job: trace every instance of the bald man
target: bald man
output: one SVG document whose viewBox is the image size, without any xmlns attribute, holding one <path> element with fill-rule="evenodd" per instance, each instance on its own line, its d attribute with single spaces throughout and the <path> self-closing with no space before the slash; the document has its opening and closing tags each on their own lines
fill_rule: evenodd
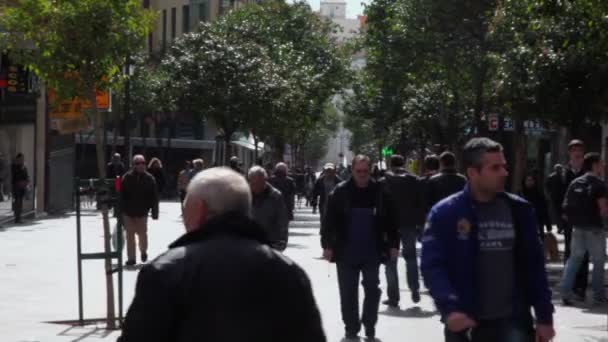
<svg viewBox="0 0 608 342">
<path fill-rule="evenodd" d="M 135 296 L 127 315 L 119 342 L 215 341 L 230 342 L 326 342 L 321 320 L 308 277 L 298 265 L 268 246 L 265 231 L 251 219 L 251 193 L 246 178 L 227 168 L 211 168 L 200 173 L 189 183 L 184 208 L 184 224 L 187 233 L 170 245 L 169 250 L 142 268 L 138 278 Z"/>
</svg>

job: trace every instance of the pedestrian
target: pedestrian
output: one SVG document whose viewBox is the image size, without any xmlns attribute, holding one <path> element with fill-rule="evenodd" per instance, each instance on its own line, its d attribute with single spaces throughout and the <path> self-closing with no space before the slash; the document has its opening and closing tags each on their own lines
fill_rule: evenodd
<svg viewBox="0 0 608 342">
<path fill-rule="evenodd" d="M 141 261 L 145 263 L 148 259 L 147 250 L 148 245 L 147 224 L 148 216 L 151 210 L 152 220 L 157 220 L 159 213 L 159 199 L 158 192 L 154 177 L 150 173 L 146 172 L 146 163 L 145 158 L 141 155 L 136 155 L 133 159 L 133 169 L 126 173 L 122 180 L 120 196 L 120 203 L 123 215 L 124 224 L 126 229 L 127 251 L 127 257 L 126 266 L 132 266 L 136 264 L 136 254 L 135 256 L 136 245 L 135 236 L 137 235 L 141 257 Z"/>
<path fill-rule="evenodd" d="M 522 186 L 521 196 L 531 204 L 535 210 L 539 234 L 541 241 L 544 241 L 545 233 L 545 226 L 548 232 L 552 232 L 552 228 L 546 203 L 547 203 L 543 192 L 540 188 L 536 173 L 530 173 L 525 176 Z"/>
<path fill-rule="evenodd" d="M 327 206 L 327 200 L 329 195 L 337 185 L 341 183 L 342 179 L 337 176 L 336 173 L 335 165 L 331 163 L 327 163 L 324 167 L 323 173 L 316 182 L 313 190 L 312 199 L 313 213 L 315 213 L 317 206 L 320 213 L 320 218 L 322 223 Z"/>
<path fill-rule="evenodd" d="M 568 151 L 569 159 L 568 166 L 565 171 L 565 177 L 566 191 L 574 180 L 584 175 L 583 166 L 585 150 L 585 146 L 583 141 L 574 138 L 568 145 Z M 580 301 L 586 301 L 586 292 L 588 285 L 589 263 L 589 254 L 585 252 L 585 254 L 581 262 L 581 264 L 574 283 L 573 291 Z M 564 214 L 562 218 L 565 222 L 564 231 L 565 248 L 564 259 L 565 265 L 571 254 L 572 238 L 573 226 L 566 218 Z M 562 197 L 565 198 L 565 191 Z"/>
<path fill-rule="evenodd" d="M 166 182 L 166 179 L 162 163 L 159 158 L 153 157 L 149 163 L 147 171 L 154 177 L 156 184 L 157 189 L 159 196 L 163 196 Z"/>
<path fill-rule="evenodd" d="M 428 206 L 429 210 L 436 204 L 442 200 L 450 196 L 463 190 L 467 182 L 466 177 L 457 171 L 457 163 L 455 155 L 452 152 L 446 151 L 439 156 L 440 172 L 427 179 L 427 190 Z M 434 160 L 432 167 L 434 167 Z"/>
<path fill-rule="evenodd" d="M 205 164 L 203 159 L 194 159 L 192 162 L 193 168 L 190 174 L 190 179 L 192 179 L 199 173 L 203 171 Z"/>
<path fill-rule="evenodd" d="M 109 179 L 114 179 L 117 177 L 122 177 L 126 172 L 127 171 L 121 159 L 121 155 L 119 153 L 115 153 L 112 157 L 112 160 L 107 164 L 106 169 L 106 178 Z"/>
<path fill-rule="evenodd" d="M 584 158 L 583 176 L 576 179 L 570 184 L 565 197 L 563 206 L 568 223 L 572 225 L 571 255 L 566 264 L 561 285 L 562 300 L 565 305 L 572 305 L 574 299 L 572 290 L 578 270 L 581 266 L 585 253 L 589 254 L 593 263 L 592 284 L 594 296 L 594 304 L 600 305 L 606 303 L 606 296 L 604 292 L 604 267 L 606 259 L 606 233 L 604 229 L 604 220 L 608 219 L 608 191 L 604 182 L 601 178 L 604 173 L 605 164 L 598 153 L 587 153 Z"/>
<path fill-rule="evenodd" d="M 0 154 L 0 202 L 4 201 L 4 188 L 5 174 L 8 170 L 6 163 L 3 155 L 1 151 Z"/>
<path fill-rule="evenodd" d="M 432 155 L 427 155 L 424 159 L 424 168 L 423 179 L 427 182 L 430 178 L 439 173 L 440 167 L 440 163 L 439 158 L 434 154 L 430 154 Z"/>
<path fill-rule="evenodd" d="M 545 189 L 548 195 L 549 201 L 549 206 L 551 214 L 551 220 L 557 224 L 558 229 L 558 233 L 563 234 L 565 222 L 562 218 L 562 209 L 563 199 L 566 192 L 568 184 L 566 184 L 565 173 L 563 166 L 560 164 L 555 164 L 553 168 L 554 171 L 548 176 L 545 182 Z"/>
<path fill-rule="evenodd" d="M 312 197 L 313 191 L 316 181 L 316 176 L 311 167 L 306 167 L 305 175 L 304 179 L 305 185 L 306 202 L 306 206 L 312 206 Z M 314 208 L 313 211 L 315 210 Z"/>
<path fill-rule="evenodd" d="M 371 179 L 371 161 L 368 156 L 358 155 L 353 160 L 352 175 L 351 179 L 338 185 L 329 197 L 327 209 L 322 223 L 321 240 L 324 258 L 331 262 L 336 262 L 340 295 L 342 319 L 345 325 L 346 339 L 358 339 L 358 334 L 363 324 L 367 338 L 374 340 L 381 294 L 379 286 L 379 268 L 382 257 L 397 258 L 399 253 L 399 238 L 395 222 L 391 222 L 392 214 L 380 185 Z M 363 303 L 363 314 L 359 317 L 359 280 L 361 274 L 365 297 Z"/>
<path fill-rule="evenodd" d="M 308 276 L 297 264 L 267 246 L 268 241 L 263 228 L 250 219 L 251 195 L 247 182 L 242 176 L 227 168 L 212 168 L 197 175 L 189 185 L 185 202 L 184 219 L 186 234 L 170 245 L 169 250 L 142 268 L 139 274 L 134 298 L 126 316 L 119 342 L 166 341 L 283 342 L 326 342 L 321 320 Z"/>
<path fill-rule="evenodd" d="M 230 160 L 229 165 L 231 169 L 240 174 L 243 175 L 243 172 L 240 166 L 240 162 L 238 157 L 234 156 L 230 158 Z"/>
<path fill-rule="evenodd" d="M 14 162 L 11 166 L 11 175 L 12 197 L 13 198 L 12 205 L 14 213 L 14 223 L 22 223 L 23 201 L 27 193 L 30 180 L 27 168 L 24 163 L 24 156 L 22 153 L 18 153 L 15 158 Z"/>
<path fill-rule="evenodd" d="M 288 240 L 288 226 L 289 222 L 288 215 L 288 211 L 280 191 L 267 182 L 268 176 L 264 168 L 257 166 L 253 166 L 248 173 L 248 178 L 252 194 L 252 214 L 253 220 L 259 224 L 265 231 L 273 248 L 279 251 L 283 251 L 286 249 Z"/>
<path fill-rule="evenodd" d="M 391 212 L 396 213 L 397 224 L 402 246 L 402 255 L 406 265 L 407 284 L 411 292 L 412 302 L 416 303 L 420 302 L 420 293 L 419 274 L 417 260 L 416 244 L 418 236 L 418 227 L 423 226 L 426 205 L 425 190 L 421 180 L 406 171 L 404 157 L 399 155 L 392 155 L 390 163 L 391 170 L 387 172 L 385 178 L 381 181 L 381 185 L 388 199 L 387 205 L 391 206 Z M 400 294 L 398 271 L 398 258 L 389 258 L 386 262 L 387 300 L 382 303 L 395 308 L 399 306 Z"/>
<path fill-rule="evenodd" d="M 547 342 L 552 340 L 555 334 L 553 326 L 553 308 L 542 249 L 532 206 L 520 197 L 505 192 L 505 185 L 508 174 L 506 162 L 501 145 L 487 138 L 474 138 L 464 146 L 463 157 L 468 183 L 463 191 L 433 207 L 429 215 L 423 239 L 421 266 L 425 284 L 434 300 L 445 325 L 445 342 L 533 341 Z M 535 322 L 532 317 L 531 308 L 535 311 Z"/>
<path fill-rule="evenodd" d="M 183 215 L 183 206 L 184 202 L 187 192 L 187 188 L 189 183 L 191 179 L 192 167 L 192 163 L 189 161 L 185 161 L 185 165 L 183 170 L 181 170 L 178 176 L 178 189 L 179 193 L 182 212 Z"/>
<path fill-rule="evenodd" d="M 275 168 L 274 174 L 268 181 L 273 187 L 281 192 L 283 200 L 284 200 L 288 215 L 288 220 L 291 221 L 294 219 L 294 211 L 295 205 L 296 187 L 295 182 L 292 178 L 288 176 L 288 166 L 284 163 L 278 163 Z"/>
</svg>

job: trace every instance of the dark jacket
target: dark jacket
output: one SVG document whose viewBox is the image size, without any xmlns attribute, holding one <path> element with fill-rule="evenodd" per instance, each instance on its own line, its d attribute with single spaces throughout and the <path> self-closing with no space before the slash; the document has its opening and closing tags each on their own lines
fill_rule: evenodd
<svg viewBox="0 0 608 342">
<path fill-rule="evenodd" d="M 320 316 L 307 275 L 296 263 L 265 245 L 267 240 L 262 228 L 248 218 L 238 214 L 226 214 L 211 220 L 200 229 L 183 236 L 171 245 L 169 250 L 141 269 L 138 277 L 135 296 L 127 314 L 119 342 L 197 342 L 201 341 L 218 342 L 326 342 Z"/>
<path fill-rule="evenodd" d="M 29 182 L 29 176 L 27 167 L 24 165 L 11 164 L 11 182 L 13 194 L 18 191 L 23 192 L 25 191 Z"/>
<path fill-rule="evenodd" d="M 437 203 L 453 194 L 457 193 L 463 190 L 467 181 L 466 177 L 460 174 L 455 170 L 443 170 L 443 171 L 429 178 L 427 184 L 427 193 L 428 209 L 432 208 Z"/>
<path fill-rule="evenodd" d="M 422 242 L 421 268 L 425 283 L 444 321 L 451 312 L 464 312 L 475 320 L 477 316 L 477 268 L 479 246 L 477 221 L 473 201 L 469 188 L 465 187 L 463 191 L 442 201 L 431 210 Z M 534 210 L 526 201 L 515 195 L 505 193 L 500 195 L 506 199 L 512 208 L 515 237 L 514 251 L 515 267 L 514 303 L 522 303 L 523 307 L 514 306 L 514 312 L 529 316 L 530 308 L 534 309 L 537 321 L 542 324 L 552 324 L 554 310 L 551 300 L 552 296 L 547 277 L 544 253 L 539 237 Z"/>
<path fill-rule="evenodd" d="M 531 204 L 535 210 L 536 218 L 540 229 L 543 230 L 545 226 L 550 229 L 551 226 L 547 204 L 544 194 L 541 190 L 536 187 L 532 188 L 528 188 L 524 186 L 521 188 L 523 189 L 521 194 L 523 198 Z"/>
<path fill-rule="evenodd" d="M 295 205 L 296 186 L 294 181 L 291 177 L 285 176 L 274 176 L 269 179 L 269 183 L 275 188 L 280 191 L 287 209 L 288 215 L 288 220 L 293 220 L 294 216 L 293 216 Z"/>
<path fill-rule="evenodd" d="M 352 178 L 350 180 L 339 184 L 329 196 L 327 211 L 323 218 L 321 228 L 321 242 L 322 248 L 332 250 L 335 258 L 339 260 L 345 249 L 348 238 L 348 234 L 351 222 L 351 201 L 352 192 L 356 186 Z M 374 198 L 373 200 L 375 205 L 374 216 L 374 230 L 378 244 L 378 251 L 382 254 L 386 254 L 390 248 L 399 248 L 400 241 L 397 226 L 395 213 L 391 212 L 391 207 L 387 205 L 388 200 L 380 185 L 376 181 L 370 180 L 369 187 L 371 187 Z"/>
<path fill-rule="evenodd" d="M 561 214 L 562 210 L 561 209 L 565 193 L 566 193 L 567 187 L 565 176 L 562 175 L 556 172 L 552 172 L 547 178 L 545 182 L 545 187 L 546 191 L 549 196 L 551 203 L 552 207 L 556 212 L 556 214 Z"/>
<path fill-rule="evenodd" d="M 146 217 L 151 209 L 153 218 L 158 218 L 159 199 L 154 177 L 147 172 L 139 173 L 132 170 L 124 175 L 121 182 L 120 203 L 123 214 L 132 217 Z"/>
<path fill-rule="evenodd" d="M 415 176 L 409 173 L 404 169 L 400 169 L 393 171 L 389 171 L 380 183 L 388 199 L 387 205 L 391 205 L 391 211 L 397 214 L 397 225 L 399 229 L 409 228 L 411 229 L 424 224 L 426 204 L 425 195 L 425 190 L 423 182 Z"/>
<path fill-rule="evenodd" d="M 164 171 L 162 168 L 151 168 L 147 171 L 154 177 L 158 192 L 162 195 L 166 182 Z"/>
<path fill-rule="evenodd" d="M 272 246 L 280 250 L 285 249 L 288 241 L 288 226 L 289 224 L 287 208 L 280 192 L 268 183 L 265 189 L 261 194 L 253 194 L 252 199 L 252 212 L 254 221 L 262 227 L 266 233 Z"/>
<path fill-rule="evenodd" d="M 325 208 L 325 204 L 328 198 L 329 194 L 330 193 L 326 193 L 325 188 L 324 181 L 326 176 L 322 175 L 317 179 L 313 189 L 312 199 L 311 203 L 314 208 L 318 205 L 320 213 L 323 216 Z M 338 184 L 342 183 L 342 179 L 336 175 L 334 181 L 335 184 L 334 189 Z"/>
<path fill-rule="evenodd" d="M 125 167 L 123 163 L 122 162 L 118 163 L 113 163 L 111 162 L 107 164 L 106 171 L 106 178 L 109 179 L 115 179 L 117 176 L 121 177 L 127 172 Z"/>
</svg>

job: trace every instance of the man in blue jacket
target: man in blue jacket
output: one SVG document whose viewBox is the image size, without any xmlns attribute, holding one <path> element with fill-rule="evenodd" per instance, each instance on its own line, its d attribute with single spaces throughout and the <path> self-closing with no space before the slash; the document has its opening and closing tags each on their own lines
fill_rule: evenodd
<svg viewBox="0 0 608 342">
<path fill-rule="evenodd" d="M 507 176 L 506 163 L 501 144 L 486 138 L 475 138 L 465 145 L 463 157 L 469 183 L 463 191 L 447 198 L 433 207 L 429 215 L 423 239 L 421 267 L 425 282 L 446 326 L 445 331 L 446 342 L 472 341 L 477 342 L 517 342 L 550 341 L 555 335 L 552 316 L 554 311 L 544 263 L 543 252 L 537 230 L 533 209 L 525 200 L 505 192 L 504 187 Z M 531 307 L 535 312 L 536 324 L 532 318 Z"/>
</svg>

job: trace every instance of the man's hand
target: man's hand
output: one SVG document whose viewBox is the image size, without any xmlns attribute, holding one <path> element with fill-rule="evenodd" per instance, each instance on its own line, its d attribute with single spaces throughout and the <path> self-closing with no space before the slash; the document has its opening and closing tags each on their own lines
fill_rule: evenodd
<svg viewBox="0 0 608 342">
<path fill-rule="evenodd" d="M 453 312 L 448 315 L 447 319 L 446 324 L 448 328 L 451 332 L 458 333 L 474 327 L 478 324 L 467 315 L 463 313 L 459 312 Z"/>
<path fill-rule="evenodd" d="M 333 250 L 329 249 L 324 249 L 323 254 L 323 258 L 328 261 L 332 261 L 333 259 Z"/>
<path fill-rule="evenodd" d="M 397 259 L 399 256 L 399 249 L 397 248 L 391 248 L 390 251 L 390 255 L 391 259 Z"/>
<path fill-rule="evenodd" d="M 152 220 L 158 220 L 159 217 L 157 213 L 156 215 L 152 215 Z"/>
<path fill-rule="evenodd" d="M 548 342 L 552 341 L 555 336 L 555 331 L 552 325 L 537 324 L 536 329 L 536 337 L 535 341 L 538 342 Z"/>
</svg>

